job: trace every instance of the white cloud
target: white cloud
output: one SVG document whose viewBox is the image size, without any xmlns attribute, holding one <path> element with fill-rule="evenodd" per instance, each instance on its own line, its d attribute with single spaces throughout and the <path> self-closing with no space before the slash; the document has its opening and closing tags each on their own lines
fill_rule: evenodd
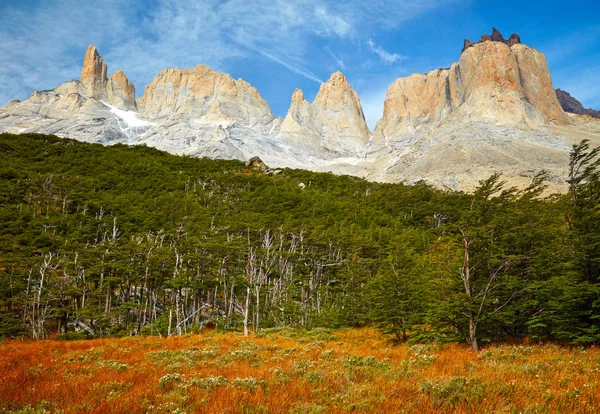
<svg viewBox="0 0 600 414">
<path fill-rule="evenodd" d="M 406 59 L 406 57 L 396 53 L 390 53 L 386 51 L 381 47 L 376 45 L 370 38 L 367 43 L 371 51 L 379 56 L 382 62 L 389 65 Z"/>
<path fill-rule="evenodd" d="M 26 99 L 29 93 L 36 89 L 48 89 L 74 77 L 78 77 L 83 53 L 92 39 L 98 44 L 108 44 L 115 40 L 113 34 L 120 33 L 125 37 L 130 30 L 119 12 L 118 0 L 107 0 L 101 9 L 88 3 L 71 0 L 61 2 L 60 13 L 55 13 L 53 6 L 45 2 L 34 10 L 25 11 L 5 6 L 0 9 L 0 54 L 2 62 L 0 66 L 0 89 L 3 95 L 7 95 L 14 99 Z M 74 51 L 78 51 L 78 58 L 74 59 Z M 105 29 L 105 22 L 110 30 Z M 121 10 L 127 9 L 121 5 Z M 0 101 L 0 105 L 6 102 Z"/>
</svg>

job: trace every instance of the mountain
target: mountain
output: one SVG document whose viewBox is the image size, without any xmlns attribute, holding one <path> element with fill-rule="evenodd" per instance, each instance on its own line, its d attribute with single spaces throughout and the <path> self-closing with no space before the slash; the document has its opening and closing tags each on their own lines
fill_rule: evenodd
<svg viewBox="0 0 600 414">
<path fill-rule="evenodd" d="M 547 170 L 557 188 L 564 185 L 565 170 L 568 160 L 567 155 L 572 144 L 586 137 L 598 143 L 600 138 L 600 124 L 593 126 L 592 132 L 579 127 L 580 120 L 573 120 L 562 110 L 555 93 L 546 61 L 542 53 L 519 42 L 517 35 L 511 36 L 512 41 L 507 41 L 495 30 L 491 36 L 486 35 L 477 43 L 466 42 L 459 61 L 447 69 L 438 69 L 423 75 L 414 75 L 396 80 L 389 88 L 384 105 L 384 113 L 373 134 L 372 157 L 381 160 L 387 153 L 390 160 L 386 173 L 406 181 L 423 178 L 432 183 L 450 188 L 468 188 L 494 171 L 501 171 L 516 184 L 525 185 L 536 171 Z"/>
<path fill-rule="evenodd" d="M 52 90 L 35 91 L 27 101 L 13 101 L 0 110 L 0 131 L 17 133 L 38 132 L 53 134 L 63 137 L 72 137 L 82 141 L 109 144 L 128 142 L 132 131 L 123 118 L 114 114 L 129 114 L 136 109 L 134 86 L 122 71 L 115 72 L 111 77 L 107 79 L 107 66 L 93 45 L 90 45 L 85 54 L 80 79 L 66 82 Z M 151 123 L 139 122 L 145 126 Z"/>
<path fill-rule="evenodd" d="M 206 67 L 163 69 L 145 89 L 143 94 L 136 102 L 134 86 L 120 70 L 108 77 L 108 67 L 93 45 L 85 52 L 80 79 L 67 82 L 52 90 L 36 92 L 24 102 L 13 101 L 0 110 L 0 132 L 21 133 L 39 132 L 106 144 L 144 144 L 176 154 L 245 160 L 257 155 L 273 168 L 292 167 L 360 176 L 376 181 L 413 183 L 422 180 L 439 187 L 455 190 L 469 190 L 493 172 L 500 172 L 515 185 L 524 186 L 541 170 L 549 171 L 552 190 L 564 190 L 568 155 L 572 145 L 585 138 L 600 146 L 600 120 L 563 111 L 583 113 L 577 101 L 555 91 L 544 54 L 522 43 L 515 33 L 507 40 L 495 28 L 491 35 L 485 35 L 477 42 L 465 41 L 459 60 L 448 68 L 397 79 L 388 89 L 382 117 L 372 133 L 367 127 L 359 97 L 343 74 L 336 71 L 320 88 L 314 102 L 308 103 L 299 89 L 293 93 L 289 110 L 284 120 L 275 116 L 257 89 L 245 81 Z"/>
<path fill-rule="evenodd" d="M 194 155 L 207 155 L 213 158 L 236 159 L 246 159 L 255 149 L 245 152 L 245 148 L 269 135 L 273 129 L 278 127 L 280 121 L 274 117 L 268 104 L 254 87 L 242 79 L 235 80 L 229 75 L 216 72 L 203 65 L 183 70 L 176 68 L 165 69 L 145 88 L 143 96 L 138 100 L 139 111 L 159 125 L 135 141 L 175 153 Z"/>
<path fill-rule="evenodd" d="M 313 151 L 325 158 L 333 157 L 341 155 L 350 156 L 355 156 L 363 151 L 369 140 L 370 132 L 366 123 L 358 95 L 352 88 L 343 73 L 335 72 L 326 83 L 322 84 L 313 103 L 308 103 L 304 98 L 303 92 L 298 89 L 293 93 L 290 108 L 281 126 L 279 137 L 281 141 L 291 145 L 308 147 L 308 151 Z"/>
<path fill-rule="evenodd" d="M 600 119 L 600 111 L 591 109 L 584 108 L 582 104 L 569 93 L 560 89 L 556 89 L 556 94 L 560 104 L 564 111 L 567 112 L 580 115 L 587 115 L 591 117 Z"/>
</svg>

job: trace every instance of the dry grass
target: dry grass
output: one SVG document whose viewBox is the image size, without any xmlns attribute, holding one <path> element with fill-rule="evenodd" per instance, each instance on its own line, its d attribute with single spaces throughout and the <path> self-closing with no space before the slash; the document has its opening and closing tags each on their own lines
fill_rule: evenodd
<svg viewBox="0 0 600 414">
<path fill-rule="evenodd" d="M 455 412 L 596 412 L 600 404 L 600 350 L 547 346 L 492 346 L 477 354 L 460 345 L 436 346 L 393 346 L 386 337 L 371 329 L 337 331 L 314 330 L 308 333 L 290 330 L 268 331 L 248 339 L 236 333 L 214 333 L 166 339 L 151 337 L 81 341 L 11 341 L 0 343 L 0 411 L 28 413 L 46 412 L 133 413 L 199 412 L 204 413 L 303 413 L 356 412 L 394 413 Z"/>
</svg>

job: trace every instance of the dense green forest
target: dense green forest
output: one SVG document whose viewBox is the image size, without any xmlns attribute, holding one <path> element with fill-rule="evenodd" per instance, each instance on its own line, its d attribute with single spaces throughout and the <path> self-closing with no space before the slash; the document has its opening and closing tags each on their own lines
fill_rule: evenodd
<svg viewBox="0 0 600 414">
<path fill-rule="evenodd" d="M 475 350 L 483 343 L 525 338 L 581 344 L 600 342 L 600 153 L 583 142 L 572 149 L 568 194 L 542 197 L 544 174 L 535 177 L 530 188 L 519 191 L 508 187 L 497 174 L 482 182 L 473 194 L 443 192 L 422 184 L 411 186 L 368 182 L 354 177 L 287 169 L 275 174 L 245 168 L 244 163 L 175 156 L 150 148 L 88 144 L 51 136 L 0 134 L 0 335 L 7 337 L 102 336 L 145 334 L 175 335 L 196 332 L 209 324 L 225 329 L 251 331 L 280 326 L 327 327 L 375 325 L 404 341 L 468 341 Z"/>
</svg>

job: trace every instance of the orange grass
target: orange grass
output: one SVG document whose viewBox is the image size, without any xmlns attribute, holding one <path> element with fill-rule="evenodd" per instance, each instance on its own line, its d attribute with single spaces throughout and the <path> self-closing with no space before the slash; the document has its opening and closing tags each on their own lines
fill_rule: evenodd
<svg viewBox="0 0 600 414">
<path fill-rule="evenodd" d="M 317 331 L 272 330 L 245 339 L 241 334 L 209 332 L 199 335 L 171 338 L 143 337 L 81 341 L 9 341 L 0 343 L 0 412 L 171 413 L 302 413 L 357 412 L 391 413 L 460 412 L 596 412 L 600 406 L 600 349 L 566 348 L 553 345 L 533 346 L 494 345 L 476 353 L 461 345 L 393 345 L 387 337 L 372 329 Z"/>
</svg>

